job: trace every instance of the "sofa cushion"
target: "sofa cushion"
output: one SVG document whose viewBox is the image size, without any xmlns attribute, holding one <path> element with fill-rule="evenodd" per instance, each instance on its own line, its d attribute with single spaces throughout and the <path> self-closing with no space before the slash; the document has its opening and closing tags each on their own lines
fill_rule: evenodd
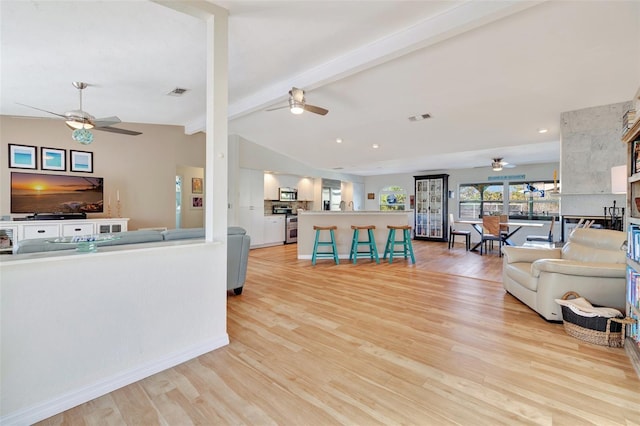
<svg viewBox="0 0 640 426">
<path fill-rule="evenodd" d="M 244 235 L 246 234 L 246 230 L 244 228 L 237 226 L 229 226 L 227 230 L 227 235 Z"/>
<path fill-rule="evenodd" d="M 585 262 L 610 263 L 626 263 L 626 253 L 622 248 L 627 236 L 624 232 L 609 230 L 596 230 L 579 228 L 574 230 L 569 239 L 569 241 L 562 249 L 562 258 L 564 259 Z"/>
<path fill-rule="evenodd" d="M 538 279 L 532 276 L 531 270 L 532 264 L 525 262 L 516 262 L 518 263 L 504 264 L 503 268 L 503 273 L 508 277 L 512 279 L 519 284 L 524 287 L 528 289 L 533 291 L 537 291 L 537 287 Z"/>
<path fill-rule="evenodd" d="M 110 246 L 127 244 L 131 244 L 153 242 L 161 241 L 163 240 L 161 232 L 156 230 L 137 230 L 133 231 L 129 231 L 112 234 L 117 237 L 117 239 L 110 241 L 105 242 L 100 244 L 100 246 Z"/>
<path fill-rule="evenodd" d="M 179 229 L 173 229 L 162 231 L 162 235 L 165 240 L 180 240 L 184 239 L 205 238 L 205 228 L 181 228 Z"/>
</svg>

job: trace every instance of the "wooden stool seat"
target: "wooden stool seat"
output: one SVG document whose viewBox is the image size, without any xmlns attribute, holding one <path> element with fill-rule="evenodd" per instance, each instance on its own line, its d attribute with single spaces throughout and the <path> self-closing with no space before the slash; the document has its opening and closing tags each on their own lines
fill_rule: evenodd
<svg viewBox="0 0 640 426">
<path fill-rule="evenodd" d="M 312 265 L 315 265 L 317 258 L 333 258 L 336 264 L 339 264 L 338 252 L 335 240 L 335 230 L 337 230 L 337 226 L 315 226 L 314 224 L 313 228 L 316 232 L 313 251 L 312 256 Z M 321 231 L 329 231 L 330 235 L 330 241 L 320 241 L 320 235 Z M 318 251 L 318 247 L 329 246 L 331 247 L 331 251 Z"/>
<path fill-rule="evenodd" d="M 395 225 L 388 225 L 389 232 L 384 251 L 383 259 L 386 259 L 389 255 L 389 263 L 392 263 L 394 255 L 403 255 L 406 260 L 410 256 L 412 263 L 415 263 L 415 258 L 412 246 L 410 232 L 412 227 L 408 225 L 397 226 Z M 396 241 L 396 231 L 402 231 L 402 240 Z M 395 245 L 402 245 L 402 250 L 396 250 Z"/>
<path fill-rule="evenodd" d="M 378 264 L 380 263 L 376 245 L 374 235 L 375 225 L 366 225 L 362 226 L 358 225 L 351 225 L 351 229 L 353 230 L 353 237 L 350 252 L 349 260 L 351 260 L 355 265 L 358 257 L 368 257 L 373 260 L 375 260 Z M 364 241 L 359 241 L 359 230 L 366 230 L 368 239 Z M 359 246 L 365 246 L 368 248 L 364 251 L 358 251 Z"/>
<path fill-rule="evenodd" d="M 337 230 L 337 226 L 315 226 L 314 224 L 313 229 L 316 230 L 321 230 L 319 231 L 326 230 Z"/>
</svg>

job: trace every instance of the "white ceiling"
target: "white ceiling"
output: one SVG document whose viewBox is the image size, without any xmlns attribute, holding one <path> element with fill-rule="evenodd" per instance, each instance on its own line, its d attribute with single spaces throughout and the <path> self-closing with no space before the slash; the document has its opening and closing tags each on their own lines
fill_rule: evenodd
<svg viewBox="0 0 640 426">
<path fill-rule="evenodd" d="M 630 100 L 640 84 L 640 1 L 545 2 L 501 1 L 222 1 L 214 2 L 230 10 L 229 131 L 319 169 L 338 169 L 346 173 L 369 175 L 418 172 L 448 168 L 488 167 L 494 156 L 519 165 L 559 160 L 560 112 Z M 117 115 L 126 123 L 174 124 L 198 130 L 204 113 L 205 23 L 149 1 L 0 1 L 1 70 L 0 113 L 9 116 L 53 116 L 16 104 L 23 103 L 59 113 L 78 108 L 78 95 L 70 82 L 79 80 L 93 84 L 84 92 L 84 108 L 96 117 Z M 305 88 L 308 103 L 330 109 L 326 117 L 307 113 L 295 117 L 285 109 L 268 112 L 264 109 L 285 104 L 290 86 Z M 410 123 L 408 116 L 430 112 L 432 119 Z M 166 96 L 175 86 L 190 89 L 183 97 Z M 547 134 L 538 134 L 537 128 L 549 128 Z"/>
</svg>

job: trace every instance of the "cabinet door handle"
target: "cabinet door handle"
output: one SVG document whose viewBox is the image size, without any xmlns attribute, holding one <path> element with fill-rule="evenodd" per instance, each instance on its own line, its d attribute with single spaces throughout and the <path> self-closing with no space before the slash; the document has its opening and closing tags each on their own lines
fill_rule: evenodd
<svg viewBox="0 0 640 426">
<path fill-rule="evenodd" d="M 47 231 L 43 230 L 37 230 L 37 233 L 44 233 Z"/>
<path fill-rule="evenodd" d="M 75 228 L 74 231 L 80 231 L 83 229 L 79 228 Z"/>
</svg>

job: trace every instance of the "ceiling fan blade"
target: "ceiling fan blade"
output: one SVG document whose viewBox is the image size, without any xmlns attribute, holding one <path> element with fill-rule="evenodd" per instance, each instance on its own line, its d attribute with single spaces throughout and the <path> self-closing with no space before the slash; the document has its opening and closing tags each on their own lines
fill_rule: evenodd
<svg viewBox="0 0 640 426">
<path fill-rule="evenodd" d="M 106 117 L 93 120 L 95 127 L 101 127 L 112 126 L 110 125 L 121 123 L 121 120 L 116 116 L 109 116 L 111 117 Z"/>
<path fill-rule="evenodd" d="M 294 87 L 293 87 L 291 91 L 289 91 L 290 96 L 297 102 L 304 102 L 304 91 L 301 89 Z"/>
<path fill-rule="evenodd" d="M 121 134 L 135 136 L 142 134 L 142 132 L 139 132 L 125 129 L 107 126 L 99 127 L 95 126 L 93 130 L 105 131 L 108 132 Z"/>
<path fill-rule="evenodd" d="M 306 104 L 305 106 L 304 104 L 304 110 L 321 115 L 325 116 L 328 112 L 328 110 L 324 108 L 312 105 L 310 105 Z"/>
<path fill-rule="evenodd" d="M 271 111 L 278 110 L 286 108 L 289 108 L 289 106 L 287 105 L 283 106 L 277 107 L 267 109 L 264 111 Z"/>
<path fill-rule="evenodd" d="M 39 108 L 32 106 L 20 103 L 15 103 L 19 105 L 20 105 L 37 110 L 44 112 L 61 117 L 66 119 L 67 118 L 65 115 L 53 112 Z"/>
</svg>

